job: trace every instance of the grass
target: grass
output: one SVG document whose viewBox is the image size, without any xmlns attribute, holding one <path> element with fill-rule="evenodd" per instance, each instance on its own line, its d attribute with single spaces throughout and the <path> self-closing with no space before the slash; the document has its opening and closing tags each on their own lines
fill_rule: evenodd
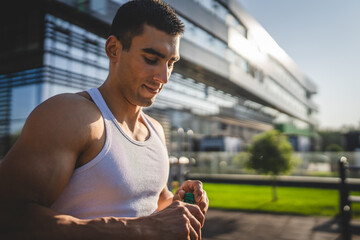
<svg viewBox="0 0 360 240">
<path fill-rule="evenodd" d="M 308 171 L 307 176 L 322 177 L 338 177 L 338 173 L 334 172 L 309 172 Z"/>
<path fill-rule="evenodd" d="M 339 211 L 339 194 L 338 190 L 332 189 L 303 188 L 299 187 L 277 187 L 278 199 L 276 202 L 272 201 L 272 190 L 271 186 L 240 185 L 231 184 L 203 183 L 209 199 L 210 201 L 210 208 L 230 209 L 263 212 L 268 212 L 284 214 L 295 214 L 311 216 L 329 216 L 333 217 L 337 215 Z M 360 204 L 353 204 L 353 217 L 360 218 Z M 360 193 L 351 193 L 359 195 Z"/>
</svg>

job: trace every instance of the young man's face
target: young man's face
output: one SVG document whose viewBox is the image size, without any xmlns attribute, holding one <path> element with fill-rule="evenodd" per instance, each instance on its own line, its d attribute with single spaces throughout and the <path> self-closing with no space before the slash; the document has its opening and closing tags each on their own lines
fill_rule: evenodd
<svg viewBox="0 0 360 240">
<path fill-rule="evenodd" d="M 140 106 L 150 106 L 154 101 L 156 97 L 168 80 L 172 72 L 174 63 L 180 59 L 179 52 L 180 35 L 172 36 L 149 25 L 144 25 L 144 33 L 133 38 L 130 49 L 127 51 L 121 51 L 120 59 L 116 67 L 116 71 L 119 90 L 130 104 Z"/>
</svg>

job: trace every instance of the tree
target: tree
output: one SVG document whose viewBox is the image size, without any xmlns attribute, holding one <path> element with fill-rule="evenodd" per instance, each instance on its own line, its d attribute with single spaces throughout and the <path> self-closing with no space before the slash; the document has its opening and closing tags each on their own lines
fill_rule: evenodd
<svg viewBox="0 0 360 240">
<path fill-rule="evenodd" d="M 293 153 L 293 149 L 291 145 L 288 141 L 286 136 L 276 130 L 272 130 L 255 135 L 248 150 L 250 154 L 250 156 L 247 162 L 247 167 L 253 169 L 259 173 L 267 175 L 271 175 L 272 183 L 273 202 L 277 200 L 276 183 L 276 179 L 278 175 L 288 172 L 292 166 Z"/>
<path fill-rule="evenodd" d="M 326 149 L 327 152 L 342 152 L 344 151 L 342 147 L 337 144 L 331 144 L 327 146 Z"/>
</svg>

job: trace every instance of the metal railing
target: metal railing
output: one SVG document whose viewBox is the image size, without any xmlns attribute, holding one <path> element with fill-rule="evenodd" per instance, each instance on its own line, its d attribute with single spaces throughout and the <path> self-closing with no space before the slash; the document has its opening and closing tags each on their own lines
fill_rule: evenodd
<svg viewBox="0 0 360 240">
<path fill-rule="evenodd" d="M 293 162 L 293 168 L 287 175 L 298 176 L 329 177 L 339 177 L 338 168 L 338 159 L 343 156 L 345 156 L 350 165 L 360 165 L 360 155 L 356 152 L 341 152 L 337 153 L 333 152 L 311 152 L 303 153 L 298 152 L 294 153 L 295 157 Z M 192 155 L 196 161 L 188 171 L 193 174 L 199 173 L 204 174 L 256 174 L 256 173 L 246 168 L 245 163 L 248 156 L 246 152 L 242 152 L 238 153 L 234 152 L 193 152 Z M 348 177 L 353 178 L 360 178 L 360 172 L 350 172 Z"/>
<path fill-rule="evenodd" d="M 360 165 L 350 165 L 346 157 L 341 157 L 338 162 L 339 168 L 339 173 L 341 181 L 339 186 L 340 202 L 340 220 L 342 235 L 343 240 L 351 240 L 351 228 L 350 224 L 351 218 L 352 203 L 360 203 L 360 196 L 356 196 L 350 195 L 350 193 L 347 181 L 347 172 L 360 172 Z"/>
</svg>

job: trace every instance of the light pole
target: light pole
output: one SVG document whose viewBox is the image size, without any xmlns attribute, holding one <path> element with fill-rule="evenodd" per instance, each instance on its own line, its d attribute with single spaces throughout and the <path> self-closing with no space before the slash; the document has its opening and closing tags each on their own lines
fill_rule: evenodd
<svg viewBox="0 0 360 240">
<path fill-rule="evenodd" d="M 187 150 L 188 152 L 189 166 L 193 165 L 192 164 L 192 141 L 194 133 L 190 128 L 186 133 L 187 133 Z"/>
<path fill-rule="evenodd" d="M 183 165 L 180 160 L 181 160 L 182 157 L 183 147 L 184 136 L 185 132 L 183 128 L 181 127 L 177 129 L 178 135 L 178 163 L 178 174 L 177 172 L 178 177 L 179 187 L 184 181 L 184 170 Z"/>
</svg>

